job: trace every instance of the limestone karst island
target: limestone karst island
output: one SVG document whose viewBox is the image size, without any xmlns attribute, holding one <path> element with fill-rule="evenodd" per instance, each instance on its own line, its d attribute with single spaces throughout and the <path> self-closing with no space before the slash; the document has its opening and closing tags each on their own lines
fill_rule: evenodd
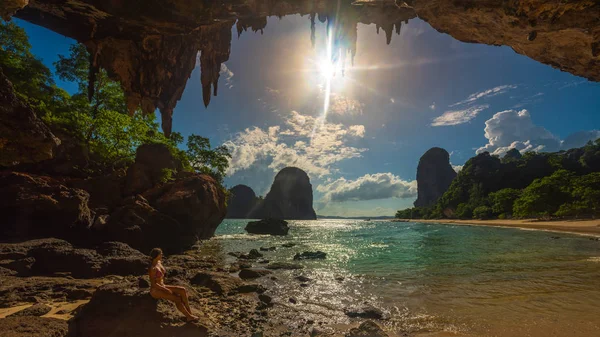
<svg viewBox="0 0 600 337">
<path fill-rule="evenodd" d="M 0 337 L 600 337 L 600 13 L 600 1 L 591 0 L 277 0 L 110 0 L 0 0 Z"/>
</svg>

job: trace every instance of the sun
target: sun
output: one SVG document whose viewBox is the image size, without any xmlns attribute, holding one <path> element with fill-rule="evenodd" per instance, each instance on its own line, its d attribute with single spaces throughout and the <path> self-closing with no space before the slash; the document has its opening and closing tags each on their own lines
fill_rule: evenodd
<svg viewBox="0 0 600 337">
<path fill-rule="evenodd" d="M 318 69 L 320 74 L 325 80 L 329 81 L 335 76 L 336 70 L 336 64 L 333 63 L 330 58 L 326 57 L 323 57 L 318 63 Z"/>
</svg>

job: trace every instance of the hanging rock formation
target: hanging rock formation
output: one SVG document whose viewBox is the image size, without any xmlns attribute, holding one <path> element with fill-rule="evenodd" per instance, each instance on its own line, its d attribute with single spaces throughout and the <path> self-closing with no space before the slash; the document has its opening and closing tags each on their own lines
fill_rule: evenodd
<svg viewBox="0 0 600 337">
<path fill-rule="evenodd" d="M 209 105 L 211 94 L 217 94 L 220 65 L 229 59 L 231 31 L 235 23 L 238 35 L 249 29 L 262 32 L 266 28 L 267 16 L 309 15 L 314 42 L 315 19 L 326 23 L 334 40 L 334 57 L 344 59 L 347 53 L 354 57 L 356 49 L 356 31 L 358 23 L 375 24 L 378 31 L 383 28 L 389 44 L 394 31 L 399 34 L 402 23 L 418 16 L 440 32 L 448 33 L 460 41 L 496 45 L 507 45 L 517 52 L 553 67 L 600 82 L 600 2 L 590 0 L 560 1 L 525 0 L 521 1 L 465 0 L 459 1 L 431 0 L 329 1 L 325 0 L 283 1 L 258 0 L 220 1 L 148 0 L 114 1 L 75 0 L 69 1 L 39 0 L 6 0 L 0 6 L 0 15 L 8 19 L 11 15 L 48 28 L 85 44 L 92 57 L 91 75 L 100 68 L 106 69 L 112 78 L 120 81 L 126 94 L 130 111 L 140 107 L 146 114 L 160 108 L 165 133 L 170 134 L 173 110 L 182 94 L 199 52 L 204 103 Z"/>
<path fill-rule="evenodd" d="M 228 202 L 227 213 L 226 218 L 237 219 L 246 219 L 250 214 L 255 206 L 257 202 L 257 198 L 255 192 L 249 187 L 245 185 L 237 185 L 230 189 L 230 197 Z"/>
<path fill-rule="evenodd" d="M 286 167 L 279 172 L 276 176 L 270 190 L 262 203 L 255 211 L 250 214 L 250 218 L 257 218 L 264 219 L 269 218 L 291 220 L 312 220 L 316 219 L 316 214 L 313 208 L 313 197 L 312 186 L 307 173 L 300 169 L 295 167 Z"/>
<path fill-rule="evenodd" d="M 457 174 L 452 167 L 449 160 L 449 155 L 447 151 L 441 148 L 435 147 L 429 150 L 420 158 L 417 170 L 418 197 L 414 204 L 415 207 L 428 207 L 434 205 L 437 200 L 444 194 Z"/>
</svg>

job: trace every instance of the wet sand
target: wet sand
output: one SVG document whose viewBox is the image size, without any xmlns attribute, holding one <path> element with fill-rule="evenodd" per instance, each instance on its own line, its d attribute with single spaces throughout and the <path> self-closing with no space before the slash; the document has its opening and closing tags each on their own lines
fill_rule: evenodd
<svg viewBox="0 0 600 337">
<path fill-rule="evenodd" d="M 454 224 L 459 225 L 489 226 L 520 228 L 573 233 L 591 235 L 600 237 L 600 220 L 569 220 L 547 221 L 542 221 L 534 219 L 520 220 L 507 219 L 503 220 L 462 220 L 448 219 L 430 220 L 416 219 L 412 220 L 403 219 L 391 221 L 409 221 L 427 223 Z"/>
</svg>

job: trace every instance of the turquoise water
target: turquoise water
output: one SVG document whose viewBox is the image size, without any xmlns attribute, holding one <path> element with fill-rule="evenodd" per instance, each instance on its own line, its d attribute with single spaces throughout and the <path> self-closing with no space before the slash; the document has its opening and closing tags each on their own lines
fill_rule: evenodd
<svg viewBox="0 0 600 337">
<path fill-rule="evenodd" d="M 292 262 L 294 253 L 320 249 L 328 254 L 325 260 L 303 261 L 304 269 L 300 271 L 275 271 L 276 281 L 266 280 L 273 296 L 287 309 L 286 299 L 293 296 L 301 305 L 293 306 L 294 310 L 304 310 L 307 314 L 326 318 L 328 322 L 345 323 L 348 319 L 343 313 L 344 307 L 367 303 L 382 309 L 390 318 L 382 323 L 388 331 L 406 331 L 424 335 L 523 336 L 555 336 L 600 336 L 600 243 L 584 236 L 503 228 L 375 221 L 345 220 L 290 221 L 290 235 L 279 237 L 246 234 L 243 229 L 248 220 L 225 220 L 217 230 L 217 236 L 207 244 L 216 249 L 225 262 L 235 262 L 225 253 L 233 251 L 245 252 L 264 246 L 277 246 L 276 252 L 263 252 L 267 260 Z M 294 276 L 306 275 L 312 279 L 306 287 L 300 287 Z M 294 248 L 281 248 L 282 243 L 296 243 Z"/>
</svg>

